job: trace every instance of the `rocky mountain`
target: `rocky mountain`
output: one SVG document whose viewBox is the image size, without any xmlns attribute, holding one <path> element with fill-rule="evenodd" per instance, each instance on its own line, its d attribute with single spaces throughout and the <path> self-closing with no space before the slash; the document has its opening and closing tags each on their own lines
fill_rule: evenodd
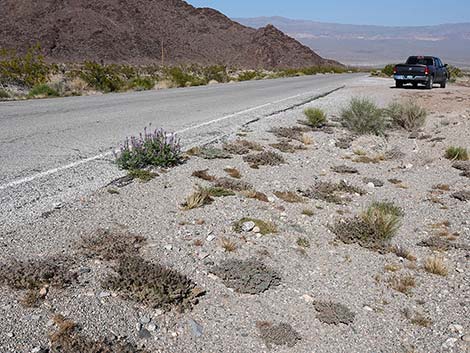
<svg viewBox="0 0 470 353">
<path fill-rule="evenodd" d="M 159 63 L 163 59 L 164 64 L 200 64 L 204 65 L 219 64 L 242 68 L 289 68 L 333 64 L 338 63 L 324 59 L 307 47 L 270 25 L 255 29 L 239 24 L 217 11 L 209 8 L 196 8 L 181 0 L 44 0 L 40 1 L 22 0 L 0 0 L 0 48 L 13 48 L 22 51 L 39 42 L 48 60 L 59 62 L 78 62 L 90 60 L 119 63 L 144 64 Z"/>
<path fill-rule="evenodd" d="M 470 23 L 450 24 L 431 26 L 402 27 L 355 25 L 316 22 L 305 20 L 296 20 L 279 17 L 258 17 L 260 18 L 235 19 L 245 25 L 258 28 L 270 23 L 314 50 L 320 54 L 329 57 L 334 57 L 345 63 L 355 65 L 378 65 L 402 61 L 408 56 L 413 54 L 434 55 L 440 56 L 447 62 L 466 67 L 470 67 Z"/>
</svg>

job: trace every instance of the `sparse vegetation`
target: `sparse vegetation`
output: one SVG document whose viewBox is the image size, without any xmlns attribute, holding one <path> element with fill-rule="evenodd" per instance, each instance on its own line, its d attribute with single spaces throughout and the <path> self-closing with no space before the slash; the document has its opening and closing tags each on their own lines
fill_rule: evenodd
<svg viewBox="0 0 470 353">
<path fill-rule="evenodd" d="M 263 150 L 263 146 L 255 142 L 240 139 L 229 143 L 224 144 L 223 147 L 224 150 L 230 153 L 240 155 L 248 154 L 251 151 L 261 151 Z"/>
<path fill-rule="evenodd" d="M 446 151 L 445 156 L 447 159 L 454 160 L 466 161 L 469 160 L 468 152 L 466 148 L 462 147 L 450 146 Z"/>
<path fill-rule="evenodd" d="M 199 186 L 197 186 L 196 190 L 190 195 L 188 196 L 182 206 L 184 210 L 189 210 L 202 207 L 213 202 L 213 199 L 210 194 L 209 189 Z"/>
<path fill-rule="evenodd" d="M 354 321 L 355 315 L 349 308 L 342 304 L 337 303 L 328 301 L 315 301 L 314 304 L 315 309 L 317 312 L 317 317 L 322 323 L 337 325 L 341 323 L 348 325 Z"/>
<path fill-rule="evenodd" d="M 155 173 L 148 170 L 142 169 L 133 169 L 129 171 L 128 175 L 133 179 L 137 179 L 142 182 L 144 183 L 148 182 L 157 176 L 159 175 Z"/>
<path fill-rule="evenodd" d="M 299 247 L 305 248 L 309 248 L 310 246 L 310 242 L 307 238 L 303 237 L 299 237 L 296 242 Z"/>
<path fill-rule="evenodd" d="M 388 77 L 391 77 L 393 75 L 394 69 L 396 65 L 394 64 L 388 64 L 381 70 L 382 74 L 383 74 Z"/>
<path fill-rule="evenodd" d="M 221 279 L 227 287 L 234 289 L 237 293 L 254 294 L 259 294 L 265 292 L 270 288 L 279 285 L 281 281 L 280 275 L 276 272 L 272 270 L 262 263 L 253 259 L 245 260 L 232 259 L 221 262 L 219 265 L 212 267 L 210 271 Z"/>
<path fill-rule="evenodd" d="M 302 211 L 302 215 L 309 216 L 307 217 L 312 217 L 314 215 L 314 211 L 310 209 L 303 209 Z"/>
<path fill-rule="evenodd" d="M 390 251 L 400 258 L 406 259 L 410 261 L 416 261 L 416 257 L 412 254 L 410 250 L 403 247 L 399 245 L 395 245 L 391 247 Z"/>
<path fill-rule="evenodd" d="M 401 216 L 399 214 L 398 208 L 388 203 L 374 203 L 367 210 L 363 211 L 360 215 L 346 221 L 339 221 L 332 228 L 338 239 L 347 244 L 356 243 L 363 247 L 375 250 L 384 251 L 388 248 L 389 243 L 400 227 Z"/>
<path fill-rule="evenodd" d="M 145 128 L 143 134 L 140 134 L 139 137 L 132 136 L 126 139 L 124 143 L 120 146 L 120 150 L 116 154 L 116 162 L 121 168 L 131 170 L 142 169 L 149 166 L 164 167 L 169 167 L 174 166 L 181 162 L 181 149 L 179 140 L 175 134 L 165 132 L 163 129 L 156 129 L 153 131 L 149 131 Z"/>
<path fill-rule="evenodd" d="M 124 89 L 125 83 L 119 72 L 118 67 L 114 65 L 101 65 L 95 62 L 89 61 L 84 63 L 83 68 L 76 74 L 91 87 L 95 89 L 106 93 L 111 92 L 116 92 Z"/>
<path fill-rule="evenodd" d="M 221 245 L 223 249 L 227 252 L 233 252 L 237 250 L 237 246 L 236 243 L 225 237 L 222 237 L 220 240 Z"/>
<path fill-rule="evenodd" d="M 250 164 L 251 167 L 256 169 L 260 166 L 276 166 L 285 163 L 284 157 L 274 152 L 268 151 L 267 152 L 263 152 L 255 154 L 250 154 L 243 157 L 244 161 Z"/>
<path fill-rule="evenodd" d="M 174 307 L 182 311 L 189 308 L 197 302 L 194 292 L 195 286 L 193 282 L 185 276 L 174 270 L 165 267 L 157 263 L 151 263 L 139 257 L 122 257 L 119 261 L 114 273 L 110 274 L 102 283 L 103 288 L 109 290 L 117 292 L 122 298 L 136 301 L 152 308 L 160 308 L 168 310 Z"/>
<path fill-rule="evenodd" d="M 435 256 L 431 256 L 426 259 L 424 264 L 424 268 L 427 272 L 438 275 L 443 276 L 447 276 L 448 272 L 448 270 L 444 263 L 443 258 L 441 257 Z"/>
<path fill-rule="evenodd" d="M 240 171 L 238 169 L 234 168 L 225 168 L 224 170 L 228 175 L 232 177 L 232 178 L 239 179 L 242 177 Z"/>
<path fill-rule="evenodd" d="M 388 122 L 384 114 L 383 110 L 378 107 L 373 101 L 367 98 L 353 98 L 347 107 L 342 110 L 341 115 L 341 122 L 343 126 L 352 131 L 359 134 L 368 134 L 383 135 L 388 125 Z"/>
<path fill-rule="evenodd" d="M 186 152 L 187 155 L 193 156 L 197 156 L 201 158 L 210 160 L 215 159 L 228 159 L 232 158 L 230 154 L 227 152 L 221 149 L 212 147 L 194 147 L 187 151 Z"/>
<path fill-rule="evenodd" d="M 222 178 L 219 178 L 214 182 L 214 186 L 240 192 L 249 190 L 253 190 L 253 186 L 250 184 L 241 180 L 234 179 L 230 178 L 224 178 L 226 177 Z"/>
<path fill-rule="evenodd" d="M 327 116 L 325 112 L 320 108 L 308 108 L 304 110 L 304 115 L 306 116 L 307 120 L 307 125 L 308 125 L 315 128 L 319 128 L 325 125 L 327 121 Z"/>
<path fill-rule="evenodd" d="M 274 324 L 270 322 L 262 321 L 258 321 L 256 325 L 260 333 L 261 337 L 268 349 L 272 349 L 273 345 L 277 346 L 281 346 L 294 347 L 301 338 L 300 334 L 292 328 L 292 326 L 286 323 Z"/>
<path fill-rule="evenodd" d="M 44 98 L 57 97 L 60 95 L 58 91 L 46 84 L 40 84 L 35 86 L 29 91 L 28 96 L 31 98 Z"/>
<path fill-rule="evenodd" d="M 416 281 L 414 277 L 412 275 L 408 274 L 403 274 L 405 275 L 395 275 L 389 278 L 388 282 L 390 287 L 395 290 L 407 295 L 411 294 L 412 289 L 416 286 Z"/>
<path fill-rule="evenodd" d="M 226 189 L 222 187 L 209 187 L 211 188 L 207 188 L 207 191 L 210 196 L 215 197 L 221 197 L 234 196 L 235 194 L 232 190 Z"/>
<path fill-rule="evenodd" d="M 396 102 L 389 105 L 385 111 L 387 116 L 391 117 L 392 123 L 409 131 L 414 131 L 424 125 L 426 120 L 427 115 L 427 111 L 416 103 L 412 101 L 405 101 L 407 102 L 400 103 Z"/>
<path fill-rule="evenodd" d="M 297 151 L 301 150 L 305 150 L 306 148 L 302 145 L 296 144 L 298 145 L 291 144 L 286 140 L 282 140 L 281 142 L 270 144 L 270 146 L 282 152 L 287 153 L 294 153 Z"/>
<path fill-rule="evenodd" d="M 234 223 L 233 227 L 236 232 L 241 233 L 243 224 L 247 222 L 252 222 L 256 225 L 255 226 L 259 228 L 260 232 L 259 233 L 263 235 L 272 234 L 277 233 L 277 228 L 275 224 L 271 222 L 264 221 L 259 219 L 251 218 L 243 218 L 238 221 Z"/>
<path fill-rule="evenodd" d="M 269 200 L 266 194 L 263 193 L 252 189 L 248 189 L 250 190 L 245 190 L 241 191 L 241 194 L 247 198 L 256 199 L 263 202 L 269 202 Z"/>
<path fill-rule="evenodd" d="M 208 174 L 208 169 L 204 169 L 206 170 L 202 170 L 194 171 L 192 174 L 193 177 L 196 177 L 203 180 L 210 181 L 215 181 L 216 179 L 216 177 Z"/>
<path fill-rule="evenodd" d="M 305 191 L 301 191 L 301 194 L 306 197 L 320 200 L 331 203 L 339 204 L 343 204 L 352 200 L 344 194 L 356 194 L 363 195 L 367 192 L 360 188 L 350 185 L 343 181 L 338 183 L 334 183 L 319 181 L 314 186 L 309 189 Z"/>
<path fill-rule="evenodd" d="M 280 199 L 289 203 L 300 203 L 304 202 L 304 199 L 302 197 L 295 193 L 290 191 L 280 192 L 282 191 L 277 191 L 273 193 L 275 194 L 274 195 Z"/>
<path fill-rule="evenodd" d="M 272 128 L 269 132 L 273 133 L 276 137 L 291 140 L 296 140 L 303 143 L 303 139 L 304 133 L 309 131 L 310 129 L 307 127 L 303 127 L 295 126 L 293 127 L 282 127 Z"/>
<path fill-rule="evenodd" d="M 9 92 L 2 88 L 0 88 L 0 99 L 6 99 L 10 98 L 10 94 Z"/>
<path fill-rule="evenodd" d="M 404 315 L 412 324 L 427 328 L 431 326 L 433 322 L 430 318 L 419 312 L 413 312 L 412 310 L 408 309 L 404 309 L 403 312 Z"/>
</svg>

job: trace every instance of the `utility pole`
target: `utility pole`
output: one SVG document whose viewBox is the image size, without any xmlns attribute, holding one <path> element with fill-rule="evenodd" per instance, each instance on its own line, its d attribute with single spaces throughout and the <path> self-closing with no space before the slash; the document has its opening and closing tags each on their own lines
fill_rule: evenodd
<svg viewBox="0 0 470 353">
<path fill-rule="evenodd" d="M 161 66 L 164 67 L 164 45 L 163 38 L 161 38 Z"/>
</svg>

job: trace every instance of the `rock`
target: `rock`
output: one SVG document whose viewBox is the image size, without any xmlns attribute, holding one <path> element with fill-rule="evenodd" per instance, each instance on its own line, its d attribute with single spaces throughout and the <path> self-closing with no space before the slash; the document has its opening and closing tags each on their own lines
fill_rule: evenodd
<svg viewBox="0 0 470 353">
<path fill-rule="evenodd" d="M 203 327 L 199 323 L 192 319 L 189 319 L 189 323 L 193 334 L 195 337 L 199 337 L 203 335 Z"/>
<path fill-rule="evenodd" d="M 366 305 L 362 308 L 366 311 L 372 312 L 374 310 L 372 308 Z"/>
<path fill-rule="evenodd" d="M 469 334 L 462 336 L 462 340 L 465 342 L 470 342 L 470 334 Z"/>
<path fill-rule="evenodd" d="M 370 183 L 367 184 L 367 187 L 371 188 L 375 188 L 375 185 L 374 184 L 370 182 Z"/>
<path fill-rule="evenodd" d="M 211 254 L 202 252 L 200 253 L 198 253 L 197 257 L 202 260 L 206 258 Z"/>
<path fill-rule="evenodd" d="M 308 294 L 304 294 L 302 297 L 303 300 L 304 298 L 305 302 L 309 303 L 313 303 L 314 299 L 309 295 Z"/>
<path fill-rule="evenodd" d="M 450 338 L 446 340 L 442 346 L 443 349 L 448 349 L 453 348 L 455 344 L 458 340 L 457 338 Z"/>
<path fill-rule="evenodd" d="M 144 324 L 148 324 L 151 320 L 151 318 L 147 316 L 142 316 L 140 319 L 140 323 Z"/>
<path fill-rule="evenodd" d="M 170 251 L 173 249 L 172 245 L 166 245 L 164 246 L 165 250 Z"/>
<path fill-rule="evenodd" d="M 214 240 L 216 237 L 215 236 L 211 234 L 212 235 L 207 236 L 206 240 L 210 242 Z"/>
<path fill-rule="evenodd" d="M 406 164 L 405 167 L 406 169 L 410 169 L 413 168 L 413 164 Z"/>
<path fill-rule="evenodd" d="M 147 327 L 148 330 L 153 332 L 157 330 L 158 326 L 154 323 L 150 323 Z"/>
<path fill-rule="evenodd" d="M 138 337 L 142 339 L 148 339 L 152 337 L 151 332 L 144 328 L 141 328 L 138 333 Z"/>
<path fill-rule="evenodd" d="M 47 294 L 48 292 L 48 288 L 46 287 L 42 287 L 39 292 L 40 297 L 44 298 Z"/>
<path fill-rule="evenodd" d="M 260 233 L 261 232 L 260 228 L 256 226 L 257 227 L 255 227 L 251 230 L 255 233 Z"/>
<path fill-rule="evenodd" d="M 13 332 L 9 332 L 5 335 L 7 335 L 7 337 L 12 338 L 14 337 L 14 333 Z"/>
<path fill-rule="evenodd" d="M 111 293 L 107 291 L 104 291 L 100 292 L 98 296 L 101 298 L 103 298 L 111 296 Z"/>
<path fill-rule="evenodd" d="M 453 333 L 457 333 L 462 334 L 463 332 L 463 326 L 456 324 L 451 324 L 448 329 L 449 329 L 449 331 Z"/>
<path fill-rule="evenodd" d="M 254 229 L 256 225 L 255 222 L 251 221 L 247 221 L 242 224 L 242 231 L 247 232 L 249 232 L 253 230 L 253 227 Z"/>
<path fill-rule="evenodd" d="M 53 206 L 54 209 L 61 209 L 63 207 L 62 203 L 58 202 L 59 203 L 54 203 Z"/>
</svg>

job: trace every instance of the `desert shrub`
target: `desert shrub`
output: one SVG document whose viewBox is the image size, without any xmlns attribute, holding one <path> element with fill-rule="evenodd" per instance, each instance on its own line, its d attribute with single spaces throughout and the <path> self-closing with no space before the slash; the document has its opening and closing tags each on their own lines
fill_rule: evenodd
<svg viewBox="0 0 470 353">
<path fill-rule="evenodd" d="M 383 251 L 389 248 L 390 241 L 397 232 L 400 226 L 401 220 L 401 216 L 396 214 L 398 213 L 396 206 L 390 205 L 385 206 L 377 203 L 372 205 L 360 215 L 346 221 L 339 221 L 332 227 L 332 231 L 334 232 L 339 240 L 347 244 L 356 243 L 363 247 L 376 250 Z"/>
<path fill-rule="evenodd" d="M 110 65 L 101 65 L 98 63 L 90 61 L 86 61 L 82 69 L 79 73 L 79 77 L 85 81 L 88 85 L 95 89 L 106 93 L 110 92 L 114 92 L 122 90 L 125 84 L 124 80 L 120 76 L 116 66 Z"/>
<path fill-rule="evenodd" d="M 444 263 L 443 258 L 441 257 L 436 256 L 432 256 L 427 258 L 424 264 L 424 268 L 427 272 L 438 275 L 443 276 L 447 276 L 448 272 L 448 270 Z"/>
<path fill-rule="evenodd" d="M 344 181 L 337 183 L 318 181 L 314 186 L 307 190 L 301 192 L 302 195 L 309 198 L 320 200 L 330 203 L 343 204 L 352 200 L 345 194 L 355 194 L 364 195 L 366 191 L 358 187 L 353 186 L 348 184 Z"/>
<path fill-rule="evenodd" d="M 389 201 L 374 201 L 370 206 L 370 208 L 379 210 L 381 212 L 385 214 L 390 214 L 399 217 L 403 217 L 404 215 L 404 211 L 400 207 L 395 205 L 393 202 Z"/>
<path fill-rule="evenodd" d="M 318 108 L 309 108 L 304 110 L 304 114 L 307 118 L 307 124 L 310 126 L 317 128 L 322 126 L 326 124 L 327 119 L 327 115 L 326 114 L 322 109 Z"/>
<path fill-rule="evenodd" d="M 208 169 L 204 169 L 206 170 L 198 170 L 193 172 L 192 175 L 192 176 L 203 180 L 210 181 L 215 181 L 216 179 L 216 177 L 212 175 L 208 174 Z"/>
<path fill-rule="evenodd" d="M 328 301 L 314 301 L 314 307 L 317 312 L 317 317 L 322 323 L 337 325 L 341 323 L 345 324 L 349 324 L 353 322 L 355 315 L 349 308 L 342 304 Z"/>
<path fill-rule="evenodd" d="M 210 272 L 221 278 L 225 285 L 239 293 L 252 294 L 259 294 L 268 290 L 269 288 L 280 285 L 281 279 L 280 275 L 276 272 L 257 260 L 251 259 L 245 260 L 232 259 L 221 262 L 218 266 L 211 267 Z"/>
<path fill-rule="evenodd" d="M 341 115 L 341 124 L 350 130 L 359 134 L 370 134 L 383 135 L 388 124 L 387 120 L 382 110 L 371 100 L 367 98 L 353 98 L 347 107 L 342 110 Z"/>
<path fill-rule="evenodd" d="M 144 169 L 133 169 L 129 171 L 128 176 L 133 179 L 137 179 L 144 183 L 145 183 L 155 178 L 155 177 L 159 175 L 155 173 Z"/>
<path fill-rule="evenodd" d="M 381 71 L 384 75 L 389 76 L 389 77 L 393 75 L 394 71 L 395 64 L 389 64 L 385 66 Z"/>
<path fill-rule="evenodd" d="M 469 159 L 468 152 L 466 148 L 462 147 L 450 146 L 446 151 L 445 156 L 447 159 L 465 161 Z"/>
<path fill-rule="evenodd" d="M 258 78 L 259 74 L 259 72 L 255 71 L 242 71 L 238 76 L 238 81 L 248 81 L 253 80 Z"/>
<path fill-rule="evenodd" d="M 414 287 L 416 286 L 416 281 L 414 277 L 410 274 L 403 274 L 405 275 L 397 276 L 392 276 L 388 281 L 389 286 L 393 289 L 404 294 L 405 294 L 409 295 Z"/>
<path fill-rule="evenodd" d="M 227 82 L 229 81 L 229 77 L 226 66 L 220 65 L 214 65 L 212 66 L 206 67 L 202 69 L 203 74 L 206 82 L 215 81 L 219 82 L 220 83 Z"/>
<path fill-rule="evenodd" d="M 167 133 L 162 129 L 158 129 L 149 132 L 146 127 L 139 137 L 132 136 L 126 139 L 124 143 L 120 146 L 120 150 L 116 154 L 116 162 L 121 168 L 130 170 L 137 169 L 141 169 L 150 166 L 167 167 L 174 166 L 181 162 L 181 149 L 179 140 L 174 133 Z"/>
<path fill-rule="evenodd" d="M 109 275 L 102 283 L 103 288 L 109 290 L 116 291 L 122 298 L 136 301 L 153 308 L 161 308 L 166 310 L 175 307 L 180 310 L 189 309 L 194 302 L 194 291 L 195 285 L 190 279 L 176 271 L 165 267 L 157 263 L 153 263 L 145 260 L 139 257 L 125 257 L 120 259 L 114 273 Z"/>
<path fill-rule="evenodd" d="M 296 140 L 303 143 L 303 139 L 304 133 L 309 131 L 310 129 L 307 127 L 292 126 L 294 127 L 280 127 L 272 128 L 269 132 L 273 133 L 276 137 L 281 138 L 283 138 L 291 140 Z"/>
<path fill-rule="evenodd" d="M 138 91 L 149 90 L 153 89 L 155 85 L 155 81 L 151 78 L 149 77 L 145 77 L 139 76 L 132 79 L 131 80 L 129 86 L 134 89 Z"/>
<path fill-rule="evenodd" d="M 197 186 L 195 191 L 187 197 L 185 202 L 182 205 L 184 210 L 189 210 L 202 207 L 209 204 L 213 202 L 213 200 L 209 191 L 209 189 L 199 186 Z"/>
<path fill-rule="evenodd" d="M 293 153 L 300 150 L 304 150 L 307 148 L 302 145 L 295 145 L 290 143 L 286 140 L 283 140 L 277 143 L 271 144 L 270 145 L 270 146 L 282 152 L 287 153 Z"/>
<path fill-rule="evenodd" d="M 253 187 L 251 184 L 241 180 L 232 179 L 230 178 L 223 177 L 217 179 L 214 184 L 216 187 L 220 187 L 231 190 L 235 191 L 239 191 L 239 192 L 253 189 Z"/>
<path fill-rule="evenodd" d="M 166 76 L 172 81 L 179 87 L 198 86 L 207 84 L 206 80 L 197 76 L 197 75 L 188 72 L 184 69 L 180 67 L 172 67 L 166 69 L 165 72 Z"/>
<path fill-rule="evenodd" d="M 277 191 L 273 194 L 278 198 L 289 203 L 301 203 L 305 201 L 302 197 L 295 193 L 290 191 Z"/>
<path fill-rule="evenodd" d="M 46 84 L 41 84 L 33 87 L 29 92 L 28 96 L 31 97 L 57 97 L 60 95 L 58 91 Z"/>
<path fill-rule="evenodd" d="M 246 140 L 240 139 L 227 143 L 223 144 L 223 149 L 228 152 L 233 154 L 242 155 L 247 154 L 252 150 L 257 151 L 261 151 L 263 150 L 263 146 L 258 143 Z"/>
<path fill-rule="evenodd" d="M 0 88 L 0 99 L 5 99 L 10 98 L 10 94 L 5 90 Z"/>
<path fill-rule="evenodd" d="M 24 260 L 15 260 L 5 263 L 0 263 L 0 285 L 6 285 L 15 289 L 28 289 L 33 290 L 40 289 L 45 286 L 52 286 L 62 288 L 71 285 L 77 279 L 77 273 L 71 270 L 73 263 L 71 259 L 64 257 L 47 257 L 47 258 Z"/>
<path fill-rule="evenodd" d="M 204 159 L 230 159 L 231 157 L 230 153 L 222 149 L 213 147 L 194 147 L 185 152 L 188 155 L 193 156 L 197 156 Z"/>
<path fill-rule="evenodd" d="M 233 178 L 237 179 L 241 179 L 242 176 L 239 170 L 235 168 L 233 168 L 229 167 L 231 168 L 225 168 L 224 170 L 227 174 Z"/>
<path fill-rule="evenodd" d="M 249 163 L 252 168 L 257 168 L 260 166 L 276 166 L 285 163 L 285 159 L 280 155 L 276 153 L 271 151 L 263 152 L 256 154 L 249 154 L 243 157 L 243 160 L 248 163 Z"/>
<path fill-rule="evenodd" d="M 207 190 L 210 196 L 215 197 L 221 197 L 234 196 L 235 194 L 232 190 L 221 187 L 209 187 L 211 188 L 207 188 Z"/>
<path fill-rule="evenodd" d="M 448 65 L 447 69 L 449 74 L 449 78 L 450 82 L 455 82 L 457 78 L 463 77 L 464 76 L 464 72 L 459 68 L 452 65 Z"/>
<path fill-rule="evenodd" d="M 53 66 L 46 63 L 42 54 L 40 46 L 38 45 L 32 47 L 23 55 L 19 55 L 14 51 L 0 50 L 0 82 L 23 85 L 29 87 L 45 83 L 49 75 L 53 70 Z"/>
<path fill-rule="evenodd" d="M 409 101 L 404 103 L 400 103 L 396 102 L 389 105 L 385 111 L 386 115 L 391 118 L 392 123 L 405 129 L 409 131 L 415 130 L 423 126 L 426 120 L 427 115 L 427 111 L 414 102 L 413 101 Z"/>
</svg>

